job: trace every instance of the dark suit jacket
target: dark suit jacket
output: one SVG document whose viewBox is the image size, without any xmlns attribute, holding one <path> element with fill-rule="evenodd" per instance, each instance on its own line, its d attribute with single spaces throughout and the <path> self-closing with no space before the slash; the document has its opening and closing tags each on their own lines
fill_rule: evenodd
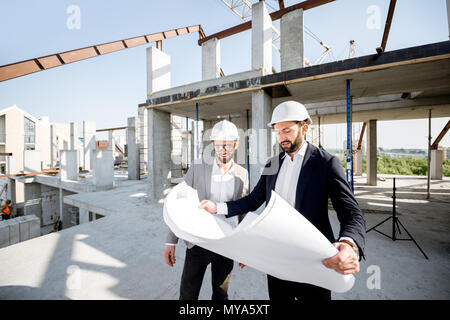
<svg viewBox="0 0 450 320">
<path fill-rule="evenodd" d="M 364 257 L 365 237 L 365 220 L 357 202 L 348 184 L 341 164 L 338 158 L 308 143 L 297 186 L 296 194 L 295 209 L 311 222 L 332 243 L 336 241 L 333 234 L 328 215 L 328 197 L 330 198 L 340 223 L 339 237 L 351 237 L 358 246 L 360 258 Z M 271 192 L 275 187 L 279 171 L 285 158 L 283 152 L 269 160 L 257 184 L 249 195 L 238 200 L 227 202 L 228 213 L 229 217 L 257 210 L 265 201 L 266 205 L 270 201 Z"/>
</svg>

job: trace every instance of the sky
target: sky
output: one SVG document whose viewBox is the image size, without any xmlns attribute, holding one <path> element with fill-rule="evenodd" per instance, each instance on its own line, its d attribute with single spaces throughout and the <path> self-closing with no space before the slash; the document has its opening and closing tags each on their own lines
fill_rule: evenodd
<svg viewBox="0 0 450 320">
<path fill-rule="evenodd" d="M 6 64 L 88 46 L 186 26 L 201 24 L 206 36 L 241 23 L 241 19 L 219 0 L 127 0 L 43 0 L 39 1 L 5 0 L 0 2 L 0 65 Z M 80 127 L 83 120 L 95 121 L 98 129 L 125 126 L 127 117 L 137 116 L 137 105 L 146 101 L 146 45 L 62 66 L 0 83 L 0 110 L 15 104 L 20 108 L 37 117 L 48 116 L 52 122 L 77 122 Z M 316 60 L 323 51 L 318 39 L 334 48 L 323 62 L 328 62 L 348 58 L 348 43 L 351 39 L 356 41 L 356 56 L 371 54 L 380 45 L 390 0 L 339 0 L 304 12 L 305 37 L 305 56 L 311 61 Z M 386 51 L 449 40 L 446 0 L 398 0 L 389 36 Z M 171 83 L 173 87 L 201 80 L 201 49 L 197 44 L 198 34 L 194 33 L 163 41 L 163 51 L 171 56 Z M 383 121 L 378 122 L 378 146 L 385 148 L 427 148 L 428 119 L 419 120 Z M 221 40 L 221 65 L 226 75 L 249 70 L 251 65 L 251 31 L 247 31 Z M 341 147 L 346 133 L 344 124 L 324 126 L 324 147 Z M 450 118 L 434 118 L 432 122 L 432 138 L 436 137 Z M 278 0 L 266 0 L 270 12 L 278 8 Z M 273 64 L 276 70 L 280 70 L 279 54 L 274 50 Z M 450 134 L 446 135 L 440 145 L 450 147 Z M 285 0 L 286 7 L 301 1 Z M 74 20 L 74 5 L 79 11 L 78 19 Z M 274 25 L 279 28 L 279 20 Z"/>
</svg>

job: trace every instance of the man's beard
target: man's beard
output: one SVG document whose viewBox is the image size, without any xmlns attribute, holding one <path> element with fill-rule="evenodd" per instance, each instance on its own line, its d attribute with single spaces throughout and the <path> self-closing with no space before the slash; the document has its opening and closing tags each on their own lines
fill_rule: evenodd
<svg viewBox="0 0 450 320">
<path fill-rule="evenodd" d="M 216 154 L 216 159 L 217 157 L 218 161 L 224 164 L 225 164 L 229 163 L 232 159 L 234 155 L 234 153 L 228 154 L 227 152 L 225 160 L 221 157 L 223 156 L 219 154 Z"/>
<path fill-rule="evenodd" d="M 299 132 L 294 142 L 292 142 L 289 140 L 285 140 L 280 143 L 280 147 L 287 153 L 291 153 L 295 152 L 301 147 L 303 142 L 303 138 L 301 134 L 301 132 Z M 291 144 L 289 147 L 282 147 L 282 143 L 285 143 L 283 142 L 287 142 Z"/>
</svg>

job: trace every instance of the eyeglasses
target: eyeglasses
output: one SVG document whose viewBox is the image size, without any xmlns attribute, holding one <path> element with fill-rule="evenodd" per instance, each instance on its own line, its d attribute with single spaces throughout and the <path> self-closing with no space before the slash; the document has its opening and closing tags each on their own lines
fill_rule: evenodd
<svg viewBox="0 0 450 320">
<path fill-rule="evenodd" d="M 223 148 L 227 151 L 230 151 L 234 149 L 234 144 L 227 144 L 223 145 L 214 145 L 215 150 L 218 151 L 222 150 Z"/>
<path fill-rule="evenodd" d="M 288 135 L 289 134 L 293 131 L 293 127 L 298 125 L 296 124 L 295 124 L 291 126 L 283 129 L 282 130 L 278 130 L 274 129 L 271 131 L 277 134 L 277 135 L 284 134 Z"/>
</svg>

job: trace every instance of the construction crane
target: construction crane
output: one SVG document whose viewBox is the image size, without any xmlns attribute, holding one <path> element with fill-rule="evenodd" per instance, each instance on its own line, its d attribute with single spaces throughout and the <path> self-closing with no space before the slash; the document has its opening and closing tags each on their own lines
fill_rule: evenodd
<svg viewBox="0 0 450 320">
<path fill-rule="evenodd" d="M 251 13 L 252 3 L 248 0 L 219 0 L 223 3 L 245 22 L 251 18 Z M 325 50 L 319 58 L 312 63 L 308 58 L 304 57 L 304 64 L 308 66 L 316 65 L 322 63 L 329 53 L 332 48 L 323 42 L 308 28 L 304 25 L 304 32 L 310 36 L 320 44 Z M 280 53 L 280 31 L 272 24 L 272 46 Z M 278 2 L 280 9 L 284 9 L 284 0 L 274 0 Z M 273 10 L 277 10 L 271 6 L 268 2 L 267 5 Z"/>
</svg>

